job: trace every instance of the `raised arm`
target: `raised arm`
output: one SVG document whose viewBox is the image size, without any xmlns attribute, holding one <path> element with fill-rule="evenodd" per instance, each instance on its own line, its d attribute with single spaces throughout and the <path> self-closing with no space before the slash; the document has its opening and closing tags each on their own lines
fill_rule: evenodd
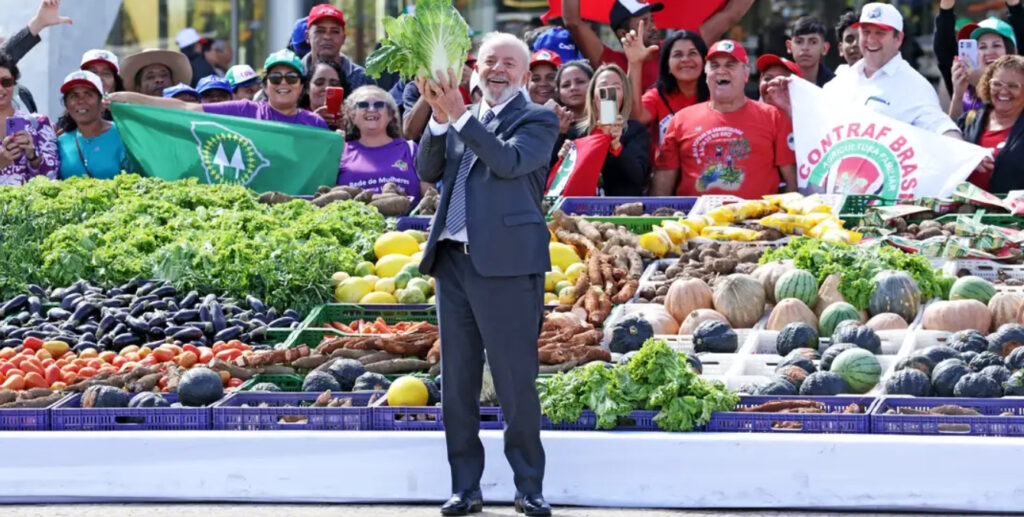
<svg viewBox="0 0 1024 517">
<path fill-rule="evenodd" d="M 957 50 L 956 32 L 955 28 L 956 17 L 953 11 L 955 0 L 941 0 L 938 13 L 935 20 L 935 32 L 933 36 L 933 47 L 939 71 L 948 92 L 952 95 L 955 85 L 952 79 L 952 69 Z"/>
<path fill-rule="evenodd" d="M 709 45 L 719 39 L 734 26 L 738 23 L 752 6 L 755 0 L 728 0 L 725 6 L 702 23 L 700 29 L 700 33 L 702 37 Z"/>
<path fill-rule="evenodd" d="M 627 77 L 632 87 L 632 99 L 626 99 L 632 103 L 631 118 L 645 125 L 649 124 L 653 119 L 654 115 L 647 110 L 642 101 L 643 95 L 645 91 L 642 78 L 643 64 L 651 55 L 659 52 L 659 46 L 645 47 L 641 38 L 634 31 L 630 31 L 621 41 L 628 61 Z M 641 35 L 645 32 L 645 24 L 641 21 L 638 28 Z"/>
<path fill-rule="evenodd" d="M 105 101 L 109 108 L 109 103 L 121 103 L 164 108 L 198 112 L 203 112 L 203 105 L 196 103 L 190 103 L 171 98 L 155 97 L 149 96 L 134 92 L 115 92 L 110 94 Z"/>
<path fill-rule="evenodd" d="M 601 60 L 604 50 L 604 44 L 586 21 L 582 19 L 580 8 L 580 0 L 561 0 L 563 21 L 578 48 L 582 51 L 583 55 L 590 63 L 595 68 L 601 64 Z"/>
</svg>

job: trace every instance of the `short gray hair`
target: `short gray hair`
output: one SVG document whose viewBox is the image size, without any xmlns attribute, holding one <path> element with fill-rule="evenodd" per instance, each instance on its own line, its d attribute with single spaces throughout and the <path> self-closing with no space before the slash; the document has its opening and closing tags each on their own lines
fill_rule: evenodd
<svg viewBox="0 0 1024 517">
<path fill-rule="evenodd" d="M 524 63 L 528 68 L 531 58 L 531 54 L 529 48 L 526 43 L 511 33 L 497 32 L 486 33 L 482 41 L 478 55 L 482 55 L 485 48 L 502 44 L 511 44 L 521 51 Z"/>
</svg>

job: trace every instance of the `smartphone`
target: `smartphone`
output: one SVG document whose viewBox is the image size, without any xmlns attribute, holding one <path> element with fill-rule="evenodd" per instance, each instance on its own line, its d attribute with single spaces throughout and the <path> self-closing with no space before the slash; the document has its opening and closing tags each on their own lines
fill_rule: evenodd
<svg viewBox="0 0 1024 517">
<path fill-rule="evenodd" d="M 340 115 L 344 96 L 344 88 L 340 87 L 328 87 L 326 91 L 326 110 L 328 114 L 335 116 Z"/>
<path fill-rule="evenodd" d="M 29 129 L 29 121 L 21 117 L 8 117 L 6 120 L 6 135 L 13 135 L 21 131 Z"/>
<path fill-rule="evenodd" d="M 979 66 L 978 59 L 978 44 L 977 40 L 971 39 L 966 39 L 958 41 L 959 49 L 959 56 L 961 60 L 970 66 L 975 68 Z"/>
<path fill-rule="evenodd" d="M 617 89 L 613 88 L 600 88 L 599 93 L 600 102 L 599 123 L 602 125 L 609 125 L 614 124 L 617 120 L 618 116 Z"/>
</svg>

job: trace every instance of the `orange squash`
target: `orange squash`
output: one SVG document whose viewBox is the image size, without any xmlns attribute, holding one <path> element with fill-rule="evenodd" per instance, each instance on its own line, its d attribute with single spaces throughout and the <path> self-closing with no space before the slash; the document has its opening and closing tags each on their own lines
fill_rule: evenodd
<svg viewBox="0 0 1024 517">
<path fill-rule="evenodd" d="M 697 309 L 689 314 L 679 327 L 678 335 L 692 335 L 697 326 L 706 321 L 718 321 L 729 324 L 728 319 L 720 313 L 712 309 Z"/>
<path fill-rule="evenodd" d="M 1015 294 L 1002 292 L 997 292 L 989 301 L 988 306 L 993 318 L 991 330 L 994 331 L 1004 324 L 1009 323 L 1018 323 L 1017 316 L 1024 304 L 1024 299 Z"/>
<path fill-rule="evenodd" d="M 713 301 L 714 309 L 725 316 L 733 328 L 741 329 L 751 328 L 763 317 L 765 310 L 766 294 L 762 283 L 752 276 L 743 274 L 733 274 L 718 280 L 713 295 Z"/>
<path fill-rule="evenodd" d="M 908 328 L 908 324 L 900 315 L 893 313 L 880 313 L 871 318 L 865 325 L 875 331 L 892 330 L 902 330 Z"/>
<path fill-rule="evenodd" d="M 770 313 L 766 328 L 769 330 L 780 331 L 788 324 L 798 322 L 805 323 L 816 329 L 818 325 L 818 319 L 810 308 L 803 301 L 793 298 L 786 298 L 778 303 Z"/>
<path fill-rule="evenodd" d="M 694 311 L 700 309 L 711 309 L 713 305 L 713 294 L 711 289 L 703 280 L 691 278 L 678 280 L 672 283 L 666 295 L 665 302 L 665 307 L 669 314 L 677 321 L 683 321 Z"/>
<path fill-rule="evenodd" d="M 925 309 L 922 320 L 922 327 L 926 330 L 937 330 L 953 332 L 972 329 L 986 334 L 992 326 L 992 314 L 986 305 L 979 301 L 971 299 L 965 300 L 941 301 L 930 304 Z"/>
</svg>

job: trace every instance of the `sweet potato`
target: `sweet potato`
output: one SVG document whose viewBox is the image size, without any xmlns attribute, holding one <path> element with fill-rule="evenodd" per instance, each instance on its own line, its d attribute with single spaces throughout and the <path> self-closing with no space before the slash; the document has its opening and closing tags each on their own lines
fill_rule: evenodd
<svg viewBox="0 0 1024 517">
<path fill-rule="evenodd" d="M 594 225 L 593 223 L 582 219 L 576 219 L 576 223 L 578 230 L 578 232 L 595 244 L 602 242 L 602 235 Z"/>
<path fill-rule="evenodd" d="M 293 197 L 283 193 L 275 191 L 270 192 L 265 192 L 259 196 L 258 201 L 263 204 L 272 205 L 280 204 L 289 202 L 293 200 Z"/>
<path fill-rule="evenodd" d="M 334 191 L 316 198 L 311 202 L 318 207 L 324 207 L 334 202 L 346 201 L 352 198 L 348 193 L 342 191 Z"/>
<path fill-rule="evenodd" d="M 357 194 L 355 195 L 353 199 L 358 202 L 362 203 L 367 204 L 373 200 L 374 192 L 367 190 L 362 190 Z"/>
<path fill-rule="evenodd" d="M 367 371 L 381 374 L 400 373 L 408 373 L 428 370 L 431 365 L 426 361 L 418 359 L 392 359 L 390 360 L 382 361 L 365 365 Z"/>
<path fill-rule="evenodd" d="M 385 360 L 392 359 L 396 359 L 402 357 L 385 351 L 378 351 L 361 357 L 358 359 L 363 365 L 368 364 Z"/>
<path fill-rule="evenodd" d="M 329 356 L 321 354 L 318 354 L 302 357 L 291 362 L 291 365 L 296 368 L 307 369 L 313 369 L 319 366 L 328 360 L 329 360 Z"/>
<path fill-rule="evenodd" d="M 376 197 L 367 204 L 378 209 L 381 214 L 385 216 L 401 216 L 406 215 L 409 211 L 411 202 L 407 196 L 397 195 L 385 195 L 378 198 Z"/>
<path fill-rule="evenodd" d="M 627 203 L 616 206 L 614 210 L 614 216 L 644 216 L 644 206 L 642 202 L 635 202 L 633 203 Z"/>
</svg>

